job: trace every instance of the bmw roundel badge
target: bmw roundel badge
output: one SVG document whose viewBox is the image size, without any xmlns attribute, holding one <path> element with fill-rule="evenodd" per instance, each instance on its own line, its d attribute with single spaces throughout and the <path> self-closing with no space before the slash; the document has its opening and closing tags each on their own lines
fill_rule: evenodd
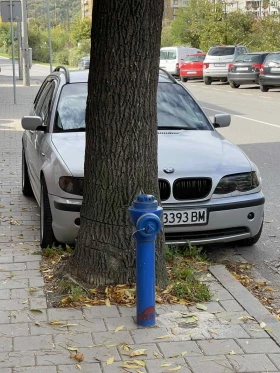
<svg viewBox="0 0 280 373">
<path fill-rule="evenodd" d="M 171 167 L 167 167 L 163 169 L 164 172 L 168 174 L 173 173 L 174 173 L 175 169 Z"/>
</svg>

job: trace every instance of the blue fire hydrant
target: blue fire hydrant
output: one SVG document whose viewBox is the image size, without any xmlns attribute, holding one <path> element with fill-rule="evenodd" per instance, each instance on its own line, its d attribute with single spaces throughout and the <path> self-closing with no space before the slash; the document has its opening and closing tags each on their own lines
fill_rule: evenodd
<svg viewBox="0 0 280 373">
<path fill-rule="evenodd" d="M 161 231 L 161 222 L 160 217 L 162 213 L 162 207 L 159 207 L 153 195 L 140 194 L 129 209 L 130 217 L 136 229 L 134 236 L 136 240 L 136 284 L 137 306 L 137 324 L 141 326 L 151 326 L 155 325 L 155 245 L 156 235 Z"/>
</svg>

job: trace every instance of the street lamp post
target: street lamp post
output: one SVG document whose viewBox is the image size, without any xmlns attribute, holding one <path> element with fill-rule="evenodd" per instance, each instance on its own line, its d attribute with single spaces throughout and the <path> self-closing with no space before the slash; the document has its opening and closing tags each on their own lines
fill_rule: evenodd
<svg viewBox="0 0 280 373">
<path fill-rule="evenodd" d="M 48 31 L 48 36 L 49 48 L 49 52 L 50 68 L 50 72 L 52 72 L 52 50 L 51 33 L 50 18 L 49 1 L 50 0 L 46 0 L 47 14 Z"/>
</svg>

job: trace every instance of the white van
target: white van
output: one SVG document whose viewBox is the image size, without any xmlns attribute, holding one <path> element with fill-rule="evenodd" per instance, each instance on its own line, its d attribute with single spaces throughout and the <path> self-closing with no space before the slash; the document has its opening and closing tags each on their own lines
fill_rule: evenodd
<svg viewBox="0 0 280 373">
<path fill-rule="evenodd" d="M 199 53 L 203 52 L 199 49 L 190 47 L 183 47 L 175 46 L 173 47 L 164 47 L 160 49 L 160 67 L 164 69 L 168 72 L 173 75 L 178 76 L 180 75 L 180 68 L 182 63 L 186 56 L 186 55 L 191 54 Z"/>
</svg>

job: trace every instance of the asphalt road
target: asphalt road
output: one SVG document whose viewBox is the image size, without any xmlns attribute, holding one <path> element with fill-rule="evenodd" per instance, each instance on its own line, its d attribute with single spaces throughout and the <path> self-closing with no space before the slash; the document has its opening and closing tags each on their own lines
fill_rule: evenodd
<svg viewBox="0 0 280 373">
<path fill-rule="evenodd" d="M 206 86 L 202 81 L 192 81 L 185 84 L 200 103 L 207 114 L 211 117 L 218 113 L 229 113 L 233 117 L 230 127 L 219 130 L 223 135 L 242 149 L 258 167 L 261 172 L 263 183 L 263 190 L 266 198 L 264 227 L 262 236 L 257 245 L 249 248 L 224 246 L 212 247 L 209 253 L 216 260 L 222 260 L 238 254 L 251 263 L 255 263 L 260 274 L 271 282 L 280 290 L 280 171 L 280 104 L 280 89 L 275 89 L 265 93 L 261 92 L 257 86 L 242 86 L 238 89 L 232 89 L 229 85 L 222 83 L 214 83 L 210 86 Z M 50 70 L 48 66 L 34 64 L 30 71 L 32 81 L 42 82 Z M 12 84 L 12 65 L 11 60 L 0 58 L 1 76 L 10 77 L 10 84 Z M 18 68 L 16 64 L 16 74 L 18 77 Z"/>
<path fill-rule="evenodd" d="M 280 289 L 280 172 L 280 93 L 280 89 L 275 89 L 265 93 L 261 92 L 257 86 L 242 86 L 238 89 L 232 89 L 229 85 L 221 83 L 214 83 L 210 86 L 206 86 L 202 81 L 193 81 L 185 84 L 200 103 L 208 115 L 212 117 L 219 113 L 229 113 L 233 117 L 230 127 L 219 130 L 222 135 L 240 147 L 258 167 L 261 173 L 263 182 L 263 190 L 266 198 L 265 211 L 265 222 L 262 236 L 260 240 L 255 246 L 248 248 L 228 248 L 224 250 L 220 247 L 211 249 L 211 254 L 215 259 L 226 257 L 230 254 L 239 254 L 250 263 L 255 263 L 258 270 L 262 276 L 270 281 Z"/>
</svg>

